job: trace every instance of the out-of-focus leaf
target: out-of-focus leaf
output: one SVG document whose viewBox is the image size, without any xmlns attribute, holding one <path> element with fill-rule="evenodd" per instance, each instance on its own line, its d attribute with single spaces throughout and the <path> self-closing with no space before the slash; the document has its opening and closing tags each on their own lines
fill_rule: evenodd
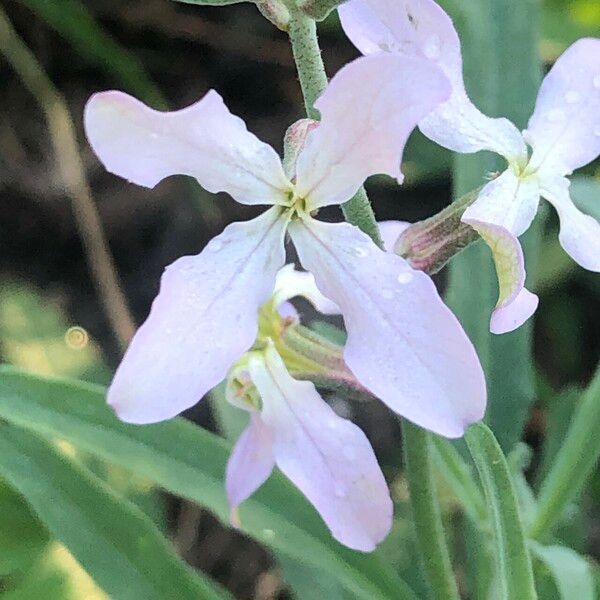
<svg viewBox="0 0 600 600">
<path fill-rule="evenodd" d="M 103 459 L 129 469 L 177 495 L 197 502 L 214 512 L 225 523 L 229 517 L 223 482 L 230 444 L 207 431 L 179 418 L 163 423 L 139 427 L 125 424 L 119 421 L 105 404 L 103 388 L 78 382 L 36 377 L 6 367 L 0 370 L 0 417 L 50 438 L 63 438 Z M 326 570 L 341 581 L 356 598 L 414 599 L 414 595 L 404 582 L 377 553 L 367 554 L 352 551 L 335 542 L 313 508 L 283 477 L 275 475 L 241 507 L 242 529 L 268 545 L 312 566 Z"/>
<path fill-rule="evenodd" d="M 595 600 L 595 586 L 592 569 L 586 559 L 569 548 L 561 546 L 545 546 L 532 541 L 529 545 L 533 555 L 543 563 L 553 579 L 562 600 Z"/>
<path fill-rule="evenodd" d="M 185 4 L 190 4 L 204 6 L 224 6 L 248 1 L 250 0 L 175 0 Z"/>
<path fill-rule="evenodd" d="M 531 562 L 526 543 L 517 500 L 508 465 L 499 445 L 490 429 L 484 423 L 476 423 L 466 430 L 465 439 L 478 471 L 489 509 L 490 519 L 494 537 L 494 550 L 496 562 L 496 572 L 495 577 L 499 582 L 502 598 L 506 600 L 535 600 L 537 596 L 535 590 Z"/>
<path fill-rule="evenodd" d="M 103 383 L 110 381 L 110 373 L 102 361 L 100 349 L 83 329 L 67 322 L 59 307 L 46 300 L 32 287 L 24 283 L 3 281 L 0 291 L 0 338 L 2 354 L 8 362 L 43 375 L 58 375 L 76 377 Z"/>
<path fill-rule="evenodd" d="M 37 560 L 46 548 L 49 542 L 48 532 L 31 511 L 21 496 L 17 494 L 3 482 L 0 480 L 0 577 L 19 571 L 25 572 L 30 569 L 32 563 Z"/>
<path fill-rule="evenodd" d="M 118 496 L 90 472 L 68 458 L 49 443 L 29 431 L 5 423 L 0 425 L 0 472 L 25 498 L 39 518 L 56 537 L 61 540 L 90 574 L 112 597 L 124 600 L 154 599 L 159 600 L 169 597 L 194 600 L 214 600 L 230 598 L 228 594 L 197 575 L 178 558 L 173 550 L 147 517 L 132 504 Z"/>
<path fill-rule="evenodd" d="M 71 44 L 76 52 L 106 72 L 110 77 L 115 78 L 124 89 L 138 96 L 156 108 L 165 108 L 166 104 L 160 91 L 147 75 L 141 62 L 106 33 L 96 21 L 84 3 L 79 0 L 19 0 L 35 12 Z"/>
</svg>

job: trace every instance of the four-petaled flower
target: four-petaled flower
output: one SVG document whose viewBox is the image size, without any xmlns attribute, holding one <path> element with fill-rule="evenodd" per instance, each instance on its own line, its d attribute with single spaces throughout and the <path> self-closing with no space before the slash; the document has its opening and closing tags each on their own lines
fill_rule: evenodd
<svg viewBox="0 0 600 600">
<path fill-rule="evenodd" d="M 523 135 L 508 119 L 486 117 L 468 99 L 463 80 L 460 41 L 450 18 L 433 0 L 351 0 L 339 8 L 341 21 L 346 33 L 360 51 L 367 55 L 386 53 L 399 56 L 425 58 L 442 69 L 452 84 L 452 95 L 418 124 L 423 133 L 435 142 L 457 152 L 466 153 L 488 150 L 501 154 L 508 162 L 507 170 L 484 187 L 476 201 L 464 212 L 463 221 L 475 228 L 492 249 L 499 277 L 500 297 L 491 320 L 491 332 L 502 333 L 516 329 L 536 311 L 538 298 L 524 288 L 525 276 L 523 253 L 517 238 L 528 229 L 537 211 L 540 196 L 548 200 L 557 210 L 561 227 L 559 239 L 563 247 L 578 264 L 592 271 L 600 272 L 600 223 L 577 209 L 570 198 L 568 175 L 600 156 L 600 39 L 582 39 L 572 45 L 557 61 L 542 83 L 534 112 Z"/>
<path fill-rule="evenodd" d="M 294 380 L 272 341 L 267 338 L 263 348 L 251 350 L 241 358 L 231 370 L 227 380 L 226 397 L 233 404 L 250 412 L 249 424 L 239 438 L 231 454 L 226 470 L 226 488 L 234 525 L 238 523 L 237 507 L 257 490 L 269 476 L 275 465 L 300 489 L 316 508 L 336 539 L 342 543 L 357 550 L 370 551 L 389 534 L 393 518 L 393 505 L 385 480 L 369 442 L 363 432 L 350 421 L 337 415 L 318 393 L 312 382 Z M 293 298 L 299 296 L 306 298 L 322 313 L 339 314 L 339 308 L 319 292 L 311 273 L 296 271 L 292 265 L 287 265 L 278 272 L 273 298 L 262 310 L 276 313 Z M 283 312 L 297 320 L 297 314 L 291 305 Z"/>
<path fill-rule="evenodd" d="M 284 234 L 288 230 L 304 267 L 314 274 L 319 289 L 340 307 L 348 334 L 344 358 L 358 380 L 395 411 L 422 426 L 449 437 L 461 436 L 466 426 L 482 417 L 485 407 L 485 381 L 474 349 L 454 316 L 442 302 L 429 276 L 414 270 L 401 258 L 381 250 L 362 231 L 346 223 L 322 223 L 311 216 L 319 207 L 346 202 L 369 175 L 380 172 L 401 178 L 399 167 L 404 144 L 415 124 L 450 94 L 448 82 L 437 67 L 422 59 L 391 56 L 364 57 L 341 69 L 317 103 L 323 120 L 308 133 L 292 172 L 287 175 L 275 151 L 248 132 L 242 120 L 232 115 L 214 90 L 187 109 L 169 113 L 156 112 L 121 92 L 95 94 L 86 107 L 85 126 L 91 145 L 108 170 L 138 184 L 152 187 L 171 174 L 190 174 L 211 192 L 226 191 L 241 203 L 275 205 L 250 222 L 231 224 L 197 256 L 183 257 L 167 268 L 149 316 L 133 339 L 109 389 L 109 401 L 123 421 L 145 423 L 167 419 L 193 405 L 225 377 L 230 367 L 253 345 L 257 334 L 257 312 L 273 291 L 276 274 L 285 261 Z"/>
</svg>

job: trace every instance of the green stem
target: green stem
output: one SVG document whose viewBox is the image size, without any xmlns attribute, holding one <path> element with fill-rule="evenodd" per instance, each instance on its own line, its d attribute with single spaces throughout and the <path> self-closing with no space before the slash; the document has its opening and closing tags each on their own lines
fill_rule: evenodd
<svg viewBox="0 0 600 600">
<path fill-rule="evenodd" d="M 318 41 L 316 24 L 314 20 L 299 11 L 295 11 L 291 15 L 288 27 L 288 33 L 303 95 L 307 116 L 312 119 L 318 120 L 320 116 L 318 111 L 314 106 L 315 102 L 327 86 L 327 78 Z M 350 223 L 358 227 L 369 236 L 381 248 L 382 243 L 374 213 L 365 191 L 362 187 L 352 198 L 342 205 L 344 217 Z"/>
<path fill-rule="evenodd" d="M 535 600 L 537 596 L 534 585 L 531 562 L 527 548 L 516 496 L 510 475 L 508 464 L 496 439 L 490 429 L 484 423 L 476 423 L 466 431 L 465 438 L 479 474 L 489 509 L 494 537 L 493 546 L 500 589 L 499 597 L 505 600 Z"/>
<path fill-rule="evenodd" d="M 408 421 L 403 420 L 403 433 L 406 474 L 409 484 L 413 518 L 422 562 L 432 597 L 436 600 L 459 600 L 459 596 L 444 533 L 441 513 L 437 497 L 433 473 L 431 440 L 429 433 Z"/>
<path fill-rule="evenodd" d="M 549 472 L 542 484 L 540 491 L 536 516 L 529 534 L 536 539 L 542 539 L 550 533 L 553 527 L 561 517 L 569 503 L 578 495 L 594 469 L 600 456 L 600 437 L 598 433 L 600 422 L 600 366 L 592 382 L 585 392 L 571 422 L 565 438 Z"/>
</svg>

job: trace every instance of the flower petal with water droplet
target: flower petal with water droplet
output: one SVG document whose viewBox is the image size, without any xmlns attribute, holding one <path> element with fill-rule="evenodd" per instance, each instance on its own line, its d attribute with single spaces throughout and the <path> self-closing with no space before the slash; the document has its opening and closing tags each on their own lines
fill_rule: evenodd
<svg viewBox="0 0 600 600">
<path fill-rule="evenodd" d="M 448 437 L 462 436 L 465 428 L 483 417 L 486 403 L 486 388 L 482 368 L 472 345 L 454 315 L 443 303 L 431 279 L 422 272 L 413 270 L 402 257 L 380 250 L 360 229 L 345 223 L 328 224 L 307 217 L 291 222 L 289 230 L 303 266 L 314 273 L 317 286 L 340 307 L 348 334 L 344 355 L 346 363 L 360 382 L 396 412 L 421 426 Z M 358 260 L 353 252 L 356 247 L 368 249 L 368 255 Z"/>
<path fill-rule="evenodd" d="M 463 79 L 460 41 L 451 19 L 438 4 L 431 0 L 350 0 L 339 7 L 340 20 L 347 35 L 363 54 L 389 52 L 408 57 L 421 57 L 440 67 L 451 83 L 453 93 L 448 100 L 437 107 L 420 122 L 419 127 L 425 135 L 442 146 L 458 152 L 469 153 L 487 149 L 501 154 L 511 162 L 523 162 L 527 156 L 526 146 L 518 129 L 505 118 L 491 118 L 481 113 L 472 103 L 466 93 Z"/>
<path fill-rule="evenodd" d="M 549 177 L 564 176 L 594 160 L 600 153 L 600 85 L 596 85 L 596 81 L 600 81 L 600 39 L 587 38 L 578 40 L 563 53 L 546 76 L 541 86 L 534 111 L 524 136 L 533 149 L 529 169 L 538 169 Z"/>
<path fill-rule="evenodd" d="M 311 382 L 293 380 L 274 348 L 270 345 L 263 358 L 253 357 L 249 364 L 252 379 L 260 393 L 263 403 L 261 419 L 271 432 L 273 453 L 278 467 L 302 492 L 315 507 L 337 540 L 351 548 L 367 552 L 372 551 L 388 534 L 392 526 L 393 506 L 385 480 L 369 442 L 363 432 L 351 422 L 338 416 L 322 399 Z"/>
<path fill-rule="evenodd" d="M 275 206 L 253 221 L 231 224 L 198 255 L 181 258 L 167 268 L 161 280 L 161 288 L 147 319 L 134 336 L 109 388 L 108 400 L 123 421 L 135 423 L 149 423 L 168 419 L 193 405 L 224 378 L 231 365 L 254 343 L 257 332 L 257 316 L 259 308 L 273 292 L 276 274 L 286 260 L 283 239 L 289 216 Z"/>
<path fill-rule="evenodd" d="M 368 176 L 379 173 L 384 173 L 401 180 L 400 164 L 405 143 L 418 122 L 436 106 L 447 98 L 450 92 L 448 81 L 436 66 L 423 59 L 384 55 L 360 58 L 343 67 L 333 78 L 315 104 L 321 114 L 321 121 L 318 127 L 309 133 L 297 161 L 296 195 L 306 199 L 308 211 L 323 206 L 342 203 L 352 197 Z"/>
<path fill-rule="evenodd" d="M 229 112 L 222 99 L 215 91 L 208 92 L 201 100 L 186 108 L 172 112 L 155 111 L 129 95 L 115 91 L 94 94 L 85 107 L 85 129 L 92 148 L 109 171 L 134 183 L 152 188 L 169 175 L 183 174 L 195 177 L 204 188 L 213 193 L 225 191 L 239 202 L 246 204 L 287 204 L 291 184 L 285 176 L 281 162 L 276 152 L 248 131 L 244 122 Z"/>
</svg>

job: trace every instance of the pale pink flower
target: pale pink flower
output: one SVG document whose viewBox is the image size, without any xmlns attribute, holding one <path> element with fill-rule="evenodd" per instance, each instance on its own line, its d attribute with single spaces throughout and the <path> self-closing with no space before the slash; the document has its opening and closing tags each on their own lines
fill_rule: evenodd
<svg viewBox="0 0 600 600">
<path fill-rule="evenodd" d="M 526 131 L 521 134 L 511 122 L 503 118 L 491 118 L 481 113 L 467 97 L 463 80 L 460 41 L 450 18 L 433 0 L 351 0 L 338 9 L 345 32 L 363 54 L 391 54 L 408 58 L 421 57 L 440 67 L 452 84 L 452 96 L 425 117 L 418 125 L 424 134 L 441 145 L 463 154 L 487 149 L 502 155 L 508 162 L 508 169 L 485 186 L 476 202 L 465 211 L 463 221 L 473 226 L 491 247 L 497 267 L 500 286 L 500 297 L 490 323 L 491 332 L 502 333 L 516 329 L 536 311 L 538 298 L 524 288 L 525 276 L 523 253 L 517 238 L 528 229 L 537 211 L 540 197 L 547 199 L 557 210 L 561 222 L 560 243 L 578 264 L 592 271 L 600 272 L 600 223 L 578 210 L 570 199 L 568 175 L 595 159 L 600 153 L 600 39 L 582 39 L 571 46 L 557 61 L 542 84 L 535 109 Z"/>
<path fill-rule="evenodd" d="M 108 170 L 138 184 L 151 187 L 172 174 L 189 174 L 210 192 L 226 191 L 240 203 L 274 205 L 260 216 L 248 222 L 231 224 L 198 255 L 183 257 L 167 268 L 148 318 L 135 335 L 109 389 L 108 400 L 123 420 L 139 424 L 165 420 L 193 405 L 224 378 L 232 365 L 254 344 L 258 332 L 257 313 L 273 292 L 276 275 L 285 262 L 284 235 L 288 231 L 304 267 L 314 274 L 318 288 L 340 308 L 348 334 L 344 358 L 358 380 L 395 411 L 418 424 L 449 437 L 461 436 L 466 426 L 482 417 L 485 407 L 485 386 L 479 360 L 457 320 L 443 303 L 429 277 L 414 270 L 401 258 L 378 249 L 366 234 L 346 223 L 324 223 L 310 216 L 320 207 L 347 201 L 369 175 L 382 172 L 401 179 L 399 167 L 404 143 L 417 122 L 449 95 L 448 83 L 438 68 L 421 59 L 406 59 L 392 55 L 362 58 L 340 70 L 316 104 L 323 120 L 309 132 L 297 159 L 294 178 L 288 177 L 275 151 L 248 132 L 242 120 L 232 115 L 214 90 L 197 103 L 177 112 L 161 113 L 120 92 L 99 93 L 89 100 L 84 121 L 90 143 Z"/>
</svg>

